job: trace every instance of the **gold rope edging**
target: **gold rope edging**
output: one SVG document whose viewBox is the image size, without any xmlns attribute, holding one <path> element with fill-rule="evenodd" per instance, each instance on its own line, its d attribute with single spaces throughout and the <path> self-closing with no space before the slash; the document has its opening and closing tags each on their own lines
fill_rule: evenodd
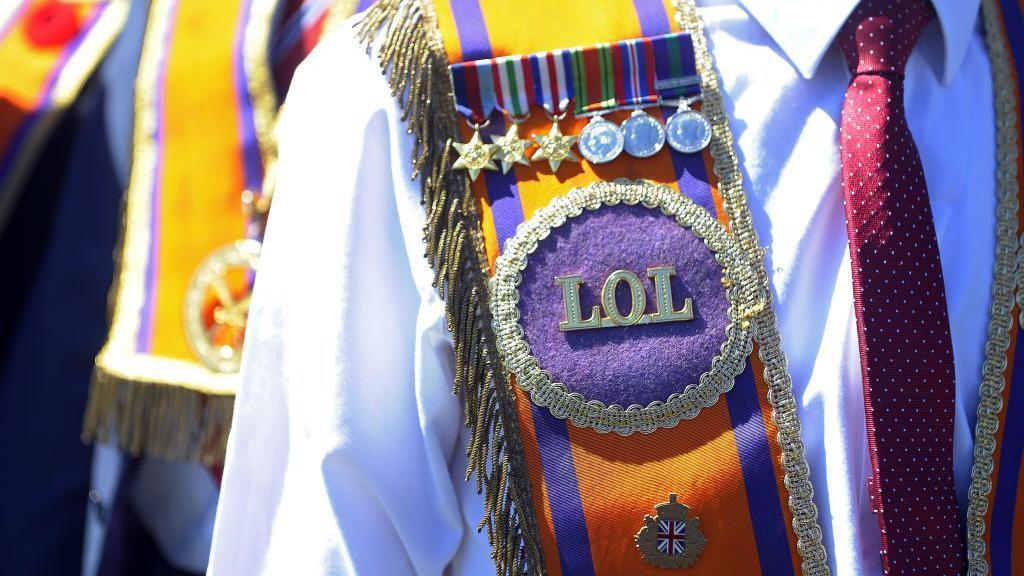
<svg viewBox="0 0 1024 576">
<path fill-rule="evenodd" d="M 769 388 L 768 399 L 772 409 L 772 416 L 778 430 L 777 441 L 782 451 L 782 463 L 785 470 L 784 484 L 789 494 L 788 504 L 793 516 L 793 527 L 797 537 L 797 548 L 802 560 L 802 573 L 808 575 L 826 575 L 830 573 L 814 500 L 809 468 L 806 460 L 787 361 L 782 348 L 777 316 L 771 301 L 769 282 L 763 260 L 764 251 L 760 248 L 745 195 L 738 161 L 714 66 L 694 0 L 673 0 L 679 25 L 692 36 L 703 97 L 701 110 L 712 124 L 711 154 L 725 210 L 729 217 L 731 232 L 736 235 L 741 246 L 749 253 L 767 301 L 763 311 L 754 321 L 755 340 L 759 345 L 759 354 L 764 366 L 764 376 Z"/>
<path fill-rule="evenodd" d="M 451 143 L 457 136 L 457 121 L 446 57 L 430 0 L 382 0 L 367 10 L 356 26 L 356 37 L 370 50 L 375 46 L 380 65 L 403 112 L 409 134 L 414 134 L 413 177 L 420 177 L 427 220 L 424 231 L 426 255 L 435 272 L 434 283 L 445 303 L 448 328 L 453 334 L 455 353 L 455 392 L 465 404 L 465 424 L 473 430 L 467 451 L 467 479 L 475 477 L 477 490 L 485 494 L 485 513 L 478 530 L 486 527 L 498 575 L 543 574 L 543 562 L 514 407 L 513 393 L 506 376 L 498 364 L 487 301 L 488 266 L 476 206 L 466 174 L 452 171 Z"/>
<path fill-rule="evenodd" d="M 969 576 L 983 576 L 989 572 L 984 536 L 989 515 L 988 497 L 993 488 L 992 477 L 994 469 L 995 436 L 999 427 L 999 417 L 1005 407 L 1001 396 L 1006 386 L 1005 373 L 1008 362 L 1007 352 L 1010 346 L 1015 289 L 1017 306 L 1024 312 L 1022 293 L 1024 286 L 1024 239 L 1019 243 L 1017 238 L 1018 220 L 1018 133 L 1016 102 L 1007 42 L 1000 18 L 999 9 L 994 0 L 982 0 L 982 12 L 993 81 L 993 91 L 996 121 L 996 170 L 997 204 L 996 246 L 991 312 L 980 387 L 975 431 L 974 458 L 968 495 L 967 528 L 967 555 Z M 1024 315 L 1018 320 L 1024 323 Z"/>
</svg>

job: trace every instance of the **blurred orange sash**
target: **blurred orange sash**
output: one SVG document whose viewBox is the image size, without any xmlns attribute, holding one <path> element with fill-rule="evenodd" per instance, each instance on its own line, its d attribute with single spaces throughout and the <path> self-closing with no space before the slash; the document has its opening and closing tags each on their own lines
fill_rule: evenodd
<svg viewBox="0 0 1024 576">
<path fill-rule="evenodd" d="M 128 0 L 111 0 L 88 2 L 62 2 L 55 0 L 8 0 L 0 9 L 0 61 L 5 65 L 0 77 L 0 232 L 4 230 L 7 217 L 17 201 L 18 188 L 60 115 L 70 104 L 123 27 L 128 11 Z"/>
</svg>

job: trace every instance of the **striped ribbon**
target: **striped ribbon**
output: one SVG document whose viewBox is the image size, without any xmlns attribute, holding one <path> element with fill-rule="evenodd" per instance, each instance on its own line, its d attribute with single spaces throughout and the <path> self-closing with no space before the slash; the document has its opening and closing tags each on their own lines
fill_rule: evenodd
<svg viewBox="0 0 1024 576">
<path fill-rule="evenodd" d="M 298 65 L 315 45 L 327 16 L 332 0 L 288 0 L 283 7 L 280 26 L 275 30 L 275 35 L 271 40 L 270 59 L 279 96 L 285 92 Z"/>
<path fill-rule="evenodd" d="M 531 402 L 529 396 L 516 387 L 516 412 L 546 573 L 556 575 L 647 574 L 657 571 L 643 561 L 632 540 L 645 516 L 674 489 L 686 493 L 682 499 L 707 527 L 708 547 L 690 572 L 694 574 L 799 574 L 799 559 L 775 426 L 761 363 L 755 350 L 731 392 L 693 421 L 647 435 L 618 436 L 575 427 Z M 655 102 L 657 57 L 660 48 L 686 50 L 677 63 L 664 62 L 668 73 L 695 69 L 688 36 L 674 33 L 672 17 L 661 0 L 610 0 L 601 3 L 571 2 L 559 4 L 559 18 L 573 25 L 565 27 L 542 18 L 551 8 L 545 0 L 452 0 L 435 4 L 461 112 L 483 116 L 485 101 L 502 107 L 515 102 L 503 94 L 492 99 L 481 95 L 479 76 L 492 68 L 505 54 L 532 53 L 530 78 L 536 79 L 543 54 L 549 79 L 553 65 L 561 65 L 565 80 L 540 92 L 565 96 L 545 96 L 547 102 L 575 98 L 577 110 L 605 109 L 610 92 L 617 102 Z M 574 164 L 555 175 L 538 165 L 517 166 L 507 174 L 487 171 L 471 185 L 481 211 L 481 229 L 491 266 L 516 228 L 552 199 L 574 187 L 617 178 L 641 178 L 673 186 L 723 221 L 727 220 L 709 152 L 700 155 L 659 154 L 645 160 L 624 157 L 607 165 Z M 551 127 L 548 119 L 536 114 L 521 124 L 521 133 L 543 134 Z M 593 48 L 593 53 L 574 57 L 584 49 L 550 52 L 552 39 Z M 578 133 L 588 120 L 570 115 L 561 122 L 565 133 Z M 520 89 L 519 106 L 542 102 L 533 89 Z M 503 134 L 508 124 L 498 120 L 482 130 L 486 135 Z M 655 48 L 655 39 L 675 35 L 680 41 Z M 602 77 L 602 57 L 605 71 L 613 70 L 612 83 L 591 80 Z M 654 106 L 649 112 L 659 119 L 672 112 Z M 513 20 L 538 23 L 529 27 L 502 25 Z M 588 73 L 580 75 L 571 67 L 577 58 Z M 611 111 L 611 121 L 621 121 L 629 113 Z M 617 81 L 613 72 L 627 69 L 624 61 L 633 67 Z"/>
<path fill-rule="evenodd" d="M 699 89 L 691 39 L 686 33 L 670 33 L 651 37 L 534 53 L 455 63 L 451 68 L 457 110 L 480 123 L 492 115 L 496 109 L 515 117 L 522 117 L 534 106 L 540 106 L 552 115 L 567 110 L 570 101 L 574 102 L 576 114 L 656 104 L 660 98 L 670 98 L 697 93 Z"/>
</svg>

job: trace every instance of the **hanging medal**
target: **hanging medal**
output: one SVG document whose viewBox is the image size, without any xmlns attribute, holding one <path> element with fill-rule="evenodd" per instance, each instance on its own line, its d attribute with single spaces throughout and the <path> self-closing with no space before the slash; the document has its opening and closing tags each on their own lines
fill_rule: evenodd
<svg viewBox="0 0 1024 576">
<path fill-rule="evenodd" d="M 533 145 L 533 141 L 519 138 L 518 126 L 529 118 L 529 111 L 525 116 L 519 117 L 509 114 L 510 125 L 504 136 L 492 136 L 492 141 L 497 148 L 496 158 L 500 160 L 502 173 L 506 175 L 515 164 L 528 166 L 530 162 L 525 151 Z"/>
<path fill-rule="evenodd" d="M 488 126 L 491 120 L 487 120 L 481 124 L 467 121 L 474 132 L 469 142 L 452 144 L 459 156 L 453 164 L 453 169 L 467 170 L 471 180 L 475 180 L 481 171 L 486 170 L 497 171 L 498 168 L 494 161 L 499 148 L 496 144 L 485 144 L 481 139 L 480 130 Z"/>
<path fill-rule="evenodd" d="M 248 189 L 241 193 L 242 208 L 248 221 L 247 237 L 222 247 L 208 255 L 194 272 L 186 291 L 183 310 L 186 341 L 197 358 L 209 369 L 218 373 L 230 373 L 239 371 L 253 283 L 260 255 L 261 243 L 273 194 L 269 191 L 259 195 Z"/>
<path fill-rule="evenodd" d="M 589 162 L 593 164 L 600 164 L 610 162 L 619 156 L 623 150 L 625 138 L 623 131 L 618 125 L 605 119 L 600 115 L 595 115 L 583 129 L 580 134 L 577 146 L 581 155 Z"/>
<path fill-rule="evenodd" d="M 657 120 L 642 110 L 638 108 L 622 123 L 622 129 L 624 136 L 624 150 L 633 157 L 646 158 L 654 155 L 663 148 L 666 138 L 665 130 Z"/>
<path fill-rule="evenodd" d="M 563 161 L 579 162 L 579 158 L 571 150 L 573 144 L 577 141 L 578 137 L 563 135 L 560 130 L 559 123 L 567 115 L 566 111 L 556 115 L 551 116 L 553 123 L 548 135 L 533 135 L 539 147 L 530 160 L 547 160 L 552 172 L 556 172 Z"/>
<path fill-rule="evenodd" d="M 686 99 L 680 98 L 677 111 L 668 118 L 665 128 L 667 141 L 671 148 L 681 153 L 687 154 L 699 152 L 708 146 L 712 135 L 710 123 L 703 114 L 690 108 L 690 104 L 700 99 L 699 95 Z"/>
</svg>

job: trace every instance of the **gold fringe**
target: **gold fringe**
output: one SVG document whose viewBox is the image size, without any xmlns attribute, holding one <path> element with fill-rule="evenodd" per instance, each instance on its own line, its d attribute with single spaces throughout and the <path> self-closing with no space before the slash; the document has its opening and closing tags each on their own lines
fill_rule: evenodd
<svg viewBox="0 0 1024 576">
<path fill-rule="evenodd" d="M 427 218 L 424 233 L 426 256 L 435 273 L 434 284 L 445 301 L 448 329 L 453 333 L 455 352 L 454 393 L 461 397 L 465 406 L 465 423 L 473 432 L 468 448 L 467 480 L 474 476 L 478 491 L 485 493 L 485 514 L 477 529 L 487 531 L 498 575 L 543 574 L 543 563 L 514 407 L 514 397 L 506 375 L 498 366 L 487 305 L 488 268 L 476 207 L 466 175 L 452 172 L 451 141 L 457 136 L 458 120 L 452 102 L 448 64 L 429 0 L 382 0 L 366 11 L 354 30 L 369 52 L 374 45 L 384 74 L 403 112 L 402 119 L 415 140 L 412 162 L 414 177 L 420 177 Z"/>
<path fill-rule="evenodd" d="M 192 389 L 150 382 L 123 379 L 96 369 L 91 387 L 82 436 L 85 442 L 115 443 L 122 449 L 134 456 L 144 455 L 163 459 L 194 461 L 209 466 L 220 466 L 223 461 L 233 413 L 233 395 L 204 394 Z"/>
</svg>

